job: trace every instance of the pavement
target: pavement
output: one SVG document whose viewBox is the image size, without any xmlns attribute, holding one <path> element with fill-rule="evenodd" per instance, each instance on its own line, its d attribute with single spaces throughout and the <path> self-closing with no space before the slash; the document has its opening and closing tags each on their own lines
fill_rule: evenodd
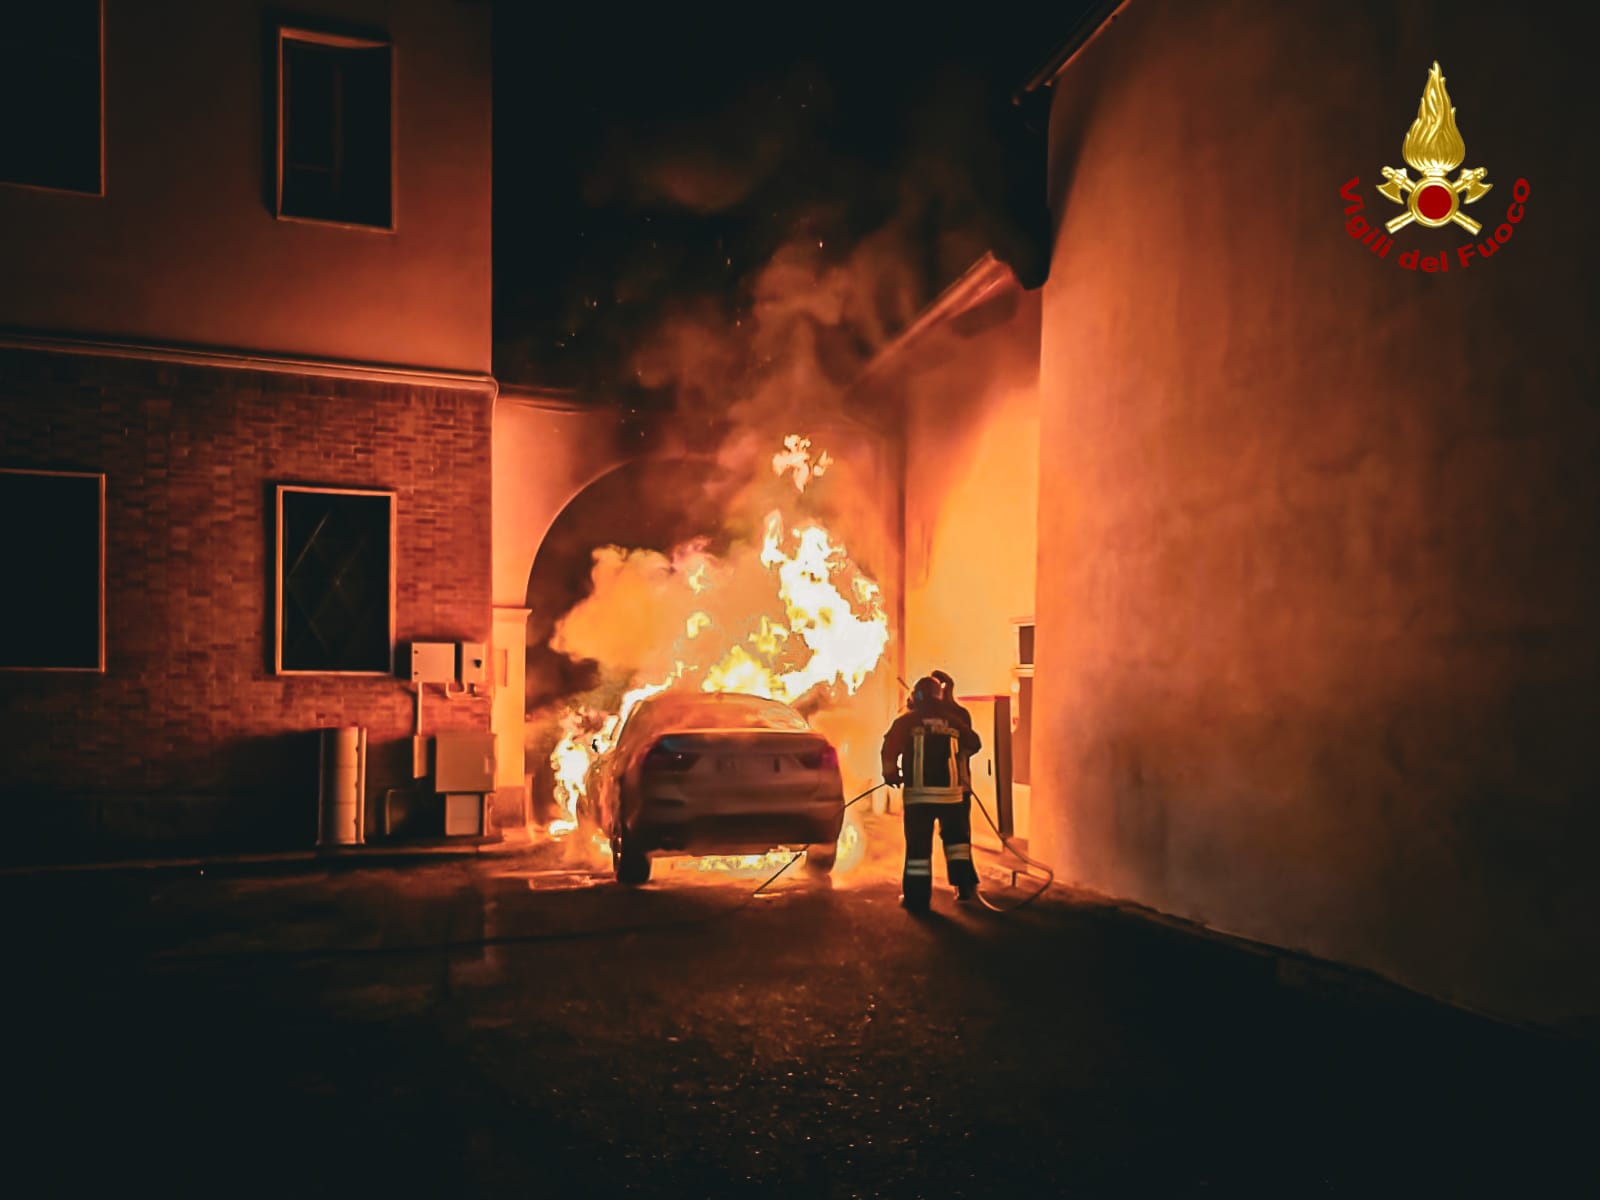
<svg viewBox="0 0 1600 1200">
<path fill-rule="evenodd" d="M 832 1196 L 844 1197 L 1600 1195 L 1592 1138 L 1597 1058 L 1585 1048 L 1446 1008 L 1366 977 L 1222 939 L 1060 887 L 1009 916 L 954 903 L 942 886 L 926 919 L 897 907 L 898 820 L 866 813 L 862 853 L 831 876 L 762 867 L 665 861 L 644 889 L 617 887 L 597 849 L 576 839 L 448 848 L 402 861 L 343 855 L 6 875 L 0 883 L 8 937 L 5 1068 L 14 1111 L 0 1126 L 0 1148 L 31 1194 L 81 1195 L 110 1188 L 187 1195 Z M 1033 880 L 1004 887 L 991 860 L 991 897 L 1006 907 L 1033 895 Z"/>
<path fill-rule="evenodd" d="M 220 874 L 292 871 L 321 866 L 354 867 L 384 867 L 449 859 L 529 853 L 545 841 L 539 833 L 527 827 L 513 827 L 482 838 L 465 837 L 401 840 L 260 852 L 222 852 L 205 854 L 143 855 L 0 865 L 0 878 L 91 872 L 167 872 L 188 873 L 208 870 Z"/>
</svg>

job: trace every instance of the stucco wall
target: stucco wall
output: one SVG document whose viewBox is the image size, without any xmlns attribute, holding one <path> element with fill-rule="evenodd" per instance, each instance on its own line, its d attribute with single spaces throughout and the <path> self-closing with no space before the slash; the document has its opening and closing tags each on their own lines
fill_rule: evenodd
<svg viewBox="0 0 1600 1200">
<path fill-rule="evenodd" d="M 962 694 L 1006 694 L 1016 653 L 1016 619 L 1034 616 L 1037 500 L 1039 479 L 1037 370 L 1040 299 L 1012 283 L 996 298 L 946 324 L 905 356 L 918 367 L 904 382 L 908 476 L 905 509 L 905 639 L 908 680 L 939 666 L 951 674 Z"/>
<path fill-rule="evenodd" d="M 1485 4 L 1133 1 L 1060 80 L 1053 103 L 1050 184 L 1058 234 L 1042 312 L 1041 443 L 1053 464 L 1041 484 L 1035 811 L 1045 853 L 1073 880 L 1240 933 L 1376 969 L 1415 987 L 1497 1013 L 1591 1029 L 1600 1007 L 1596 846 L 1600 579 L 1595 240 L 1588 221 L 1598 175 L 1587 137 L 1596 116 L 1580 39 L 1558 19 Z M 1401 143 L 1435 58 L 1446 75 L 1471 166 L 1486 166 L 1494 191 L 1467 211 L 1495 230 L 1521 176 L 1531 185 L 1524 218 L 1494 257 L 1434 275 L 1400 268 L 1401 253 L 1468 242 L 1457 229 L 1403 229 L 1386 259 L 1347 237 L 1340 187 L 1358 175 L 1367 219 L 1400 211 L 1374 192 L 1382 165 L 1401 166 Z"/>
<path fill-rule="evenodd" d="M 490 58 L 488 5 L 334 0 L 314 5 L 315 17 L 386 29 L 395 48 L 395 230 L 386 232 L 277 220 L 271 211 L 265 66 L 276 49 L 266 38 L 265 5 L 196 0 L 105 4 L 105 195 L 94 197 L 0 186 L 0 327 L 234 348 L 486 373 L 490 359 Z"/>
<path fill-rule="evenodd" d="M 496 398 L 493 423 L 492 586 L 496 614 L 492 658 L 496 672 L 492 718 L 497 748 L 498 812 L 506 820 L 514 807 L 519 821 L 529 814 L 524 780 L 530 769 L 525 757 L 526 662 L 529 611 L 525 606 L 531 569 L 547 530 L 566 505 L 591 481 L 615 467 L 626 454 L 620 410 L 606 405 L 583 406 L 545 395 L 505 390 Z"/>
<path fill-rule="evenodd" d="M 494 603 L 503 606 L 520 606 L 525 602 L 530 571 L 544 535 L 564 507 L 581 489 L 628 458 L 628 447 L 621 444 L 623 422 L 619 410 L 609 406 L 587 406 L 506 390 L 496 399 L 493 442 Z"/>
</svg>

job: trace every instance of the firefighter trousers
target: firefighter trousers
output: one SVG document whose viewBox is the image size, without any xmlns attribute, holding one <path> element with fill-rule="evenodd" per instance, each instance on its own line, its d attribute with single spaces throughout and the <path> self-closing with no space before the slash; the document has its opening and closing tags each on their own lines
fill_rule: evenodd
<svg viewBox="0 0 1600 1200">
<path fill-rule="evenodd" d="M 954 803 L 907 803 L 904 808 L 905 861 L 902 888 L 906 904 L 925 905 L 932 897 L 932 841 L 936 820 L 944 850 L 947 878 L 950 884 L 959 888 L 977 885 L 978 879 L 972 860 L 970 797 L 965 797 Z"/>
</svg>

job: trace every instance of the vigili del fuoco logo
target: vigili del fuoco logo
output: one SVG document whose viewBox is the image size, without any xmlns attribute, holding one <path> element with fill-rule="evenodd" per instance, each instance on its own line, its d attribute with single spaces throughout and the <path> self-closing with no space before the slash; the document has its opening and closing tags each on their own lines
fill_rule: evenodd
<svg viewBox="0 0 1600 1200">
<path fill-rule="evenodd" d="M 1518 178 L 1511 188 L 1512 200 L 1499 224 L 1480 238 L 1485 226 L 1462 211 L 1463 206 L 1478 203 L 1493 189 L 1486 167 L 1462 168 L 1453 181 L 1447 177 L 1466 158 L 1465 143 L 1455 123 L 1455 114 L 1438 61 L 1433 62 L 1416 116 L 1401 146 L 1405 163 L 1420 176 L 1414 180 L 1405 168 L 1382 167 L 1381 174 L 1386 181 L 1375 189 L 1379 195 L 1405 209 L 1380 225 L 1361 216 L 1365 204 L 1359 193 L 1360 177 L 1353 177 L 1339 191 L 1346 203 L 1346 232 L 1377 256 L 1386 259 L 1395 244 L 1395 234 L 1414 224 L 1430 230 L 1456 224 L 1475 239 L 1431 252 L 1424 236 L 1399 254 L 1396 261 L 1402 268 L 1433 273 L 1450 271 L 1452 257 L 1463 270 L 1476 258 L 1489 258 L 1510 240 L 1523 217 L 1530 190 L 1527 179 Z"/>
</svg>

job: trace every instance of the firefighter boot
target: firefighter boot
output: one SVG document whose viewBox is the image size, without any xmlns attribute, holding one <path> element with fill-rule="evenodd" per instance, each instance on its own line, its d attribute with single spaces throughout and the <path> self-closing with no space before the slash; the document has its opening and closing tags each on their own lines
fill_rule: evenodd
<svg viewBox="0 0 1600 1200">
<path fill-rule="evenodd" d="M 978 878 L 971 856 L 970 843 L 947 843 L 945 847 L 948 878 L 950 883 L 954 885 L 956 900 L 961 903 L 972 903 L 977 900 Z"/>
</svg>

